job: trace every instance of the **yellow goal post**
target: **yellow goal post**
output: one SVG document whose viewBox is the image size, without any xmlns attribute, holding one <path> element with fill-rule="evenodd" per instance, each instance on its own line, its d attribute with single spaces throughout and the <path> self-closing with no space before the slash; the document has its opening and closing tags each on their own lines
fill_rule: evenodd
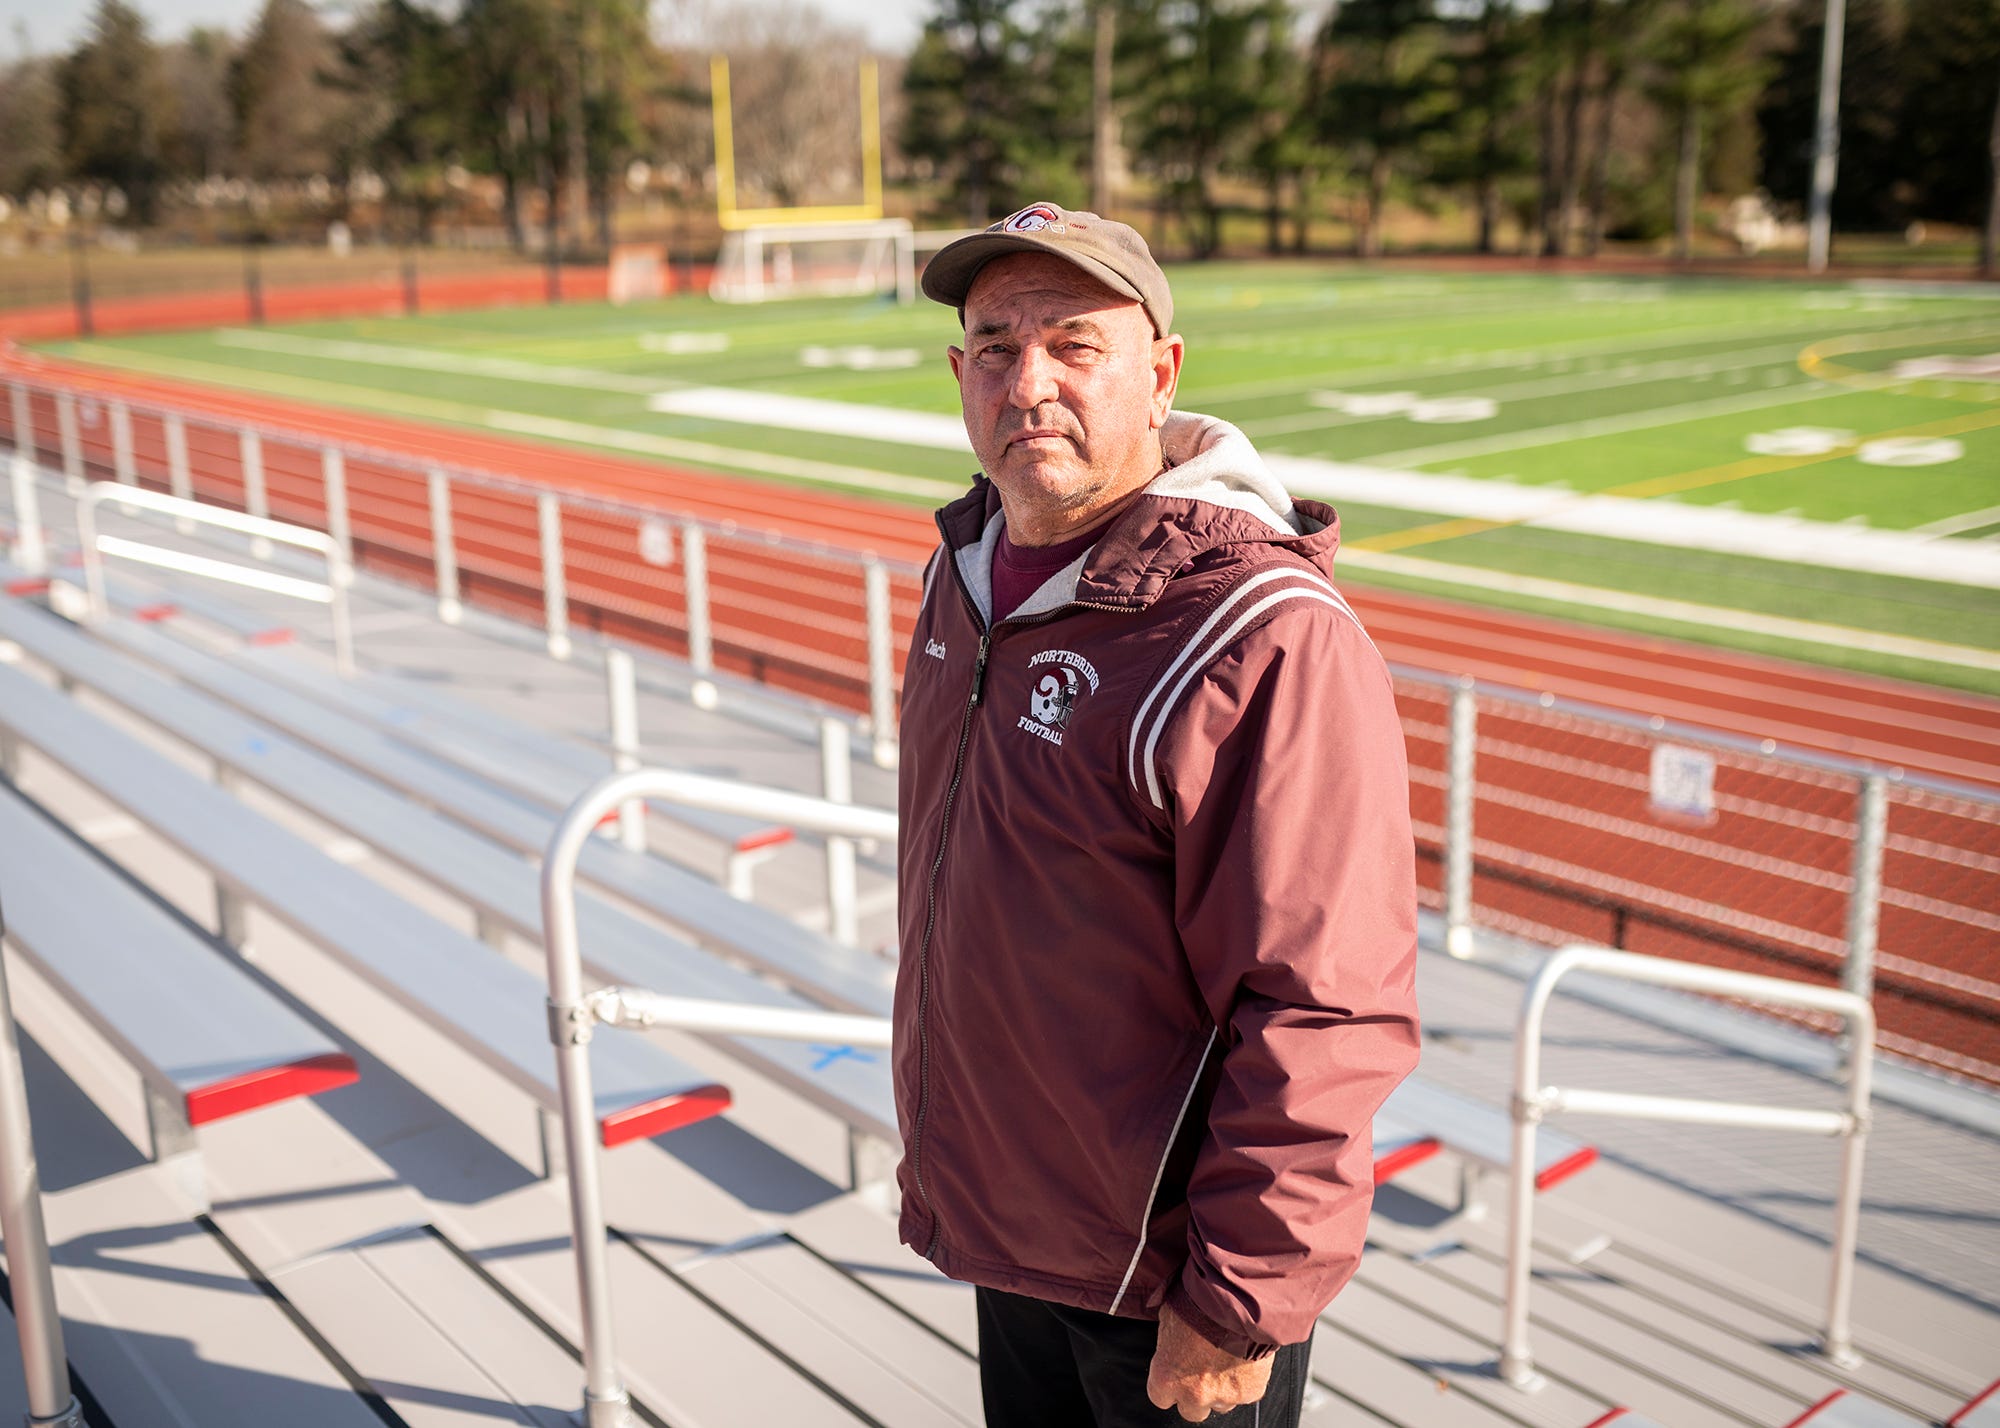
<svg viewBox="0 0 2000 1428">
<path fill-rule="evenodd" d="M 719 223 L 725 231 L 790 224 L 813 225 L 880 220 L 883 216 L 882 149 L 878 65 L 873 58 L 863 58 L 859 65 L 859 83 L 862 196 L 861 203 L 848 205 L 782 206 L 744 209 L 738 206 L 729 64 L 725 56 L 713 55 L 710 62 L 711 90 Z"/>
</svg>

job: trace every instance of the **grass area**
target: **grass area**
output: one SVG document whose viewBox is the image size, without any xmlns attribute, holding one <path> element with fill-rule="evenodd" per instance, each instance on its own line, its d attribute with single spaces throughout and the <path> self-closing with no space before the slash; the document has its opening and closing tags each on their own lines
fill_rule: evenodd
<svg viewBox="0 0 2000 1428">
<path fill-rule="evenodd" d="M 1826 633 L 1801 640 L 1675 615 L 1609 611 L 1585 595 L 1557 601 L 1426 578 L 1415 583 L 1460 595 L 2000 693 L 2000 602 L 1991 586 L 1854 567 L 1855 556 L 1771 559 L 1754 543 L 1765 516 L 1924 534 L 2000 561 L 1984 538 L 2000 527 L 2000 371 L 1943 373 L 1907 364 L 2000 354 L 2000 290 L 1964 285 L 1438 274 L 1291 262 L 1176 269 L 1177 322 L 1190 347 L 1178 405 L 1233 420 L 1307 485 L 1356 465 L 1396 472 L 1409 497 L 1340 500 L 1350 542 L 1422 558 L 1432 571 L 1538 576 L 1592 589 L 1814 624 Z M 965 482 L 970 456 L 919 439 L 900 413 L 956 413 L 942 352 L 958 335 L 948 310 L 859 299 L 731 308 L 688 296 L 624 308 L 583 305 L 136 337 L 65 345 L 59 351 L 113 365 L 787 480 L 863 489 L 927 505 Z M 1610 510 L 1629 527 L 1573 530 L 1456 510 L 1431 476 L 1538 489 L 1561 505 Z M 747 389 L 772 395 L 769 419 L 730 421 L 654 409 L 688 387 Z M 860 404 L 880 438 L 811 430 L 777 398 Z M 1687 549 L 1652 540 L 1643 501 L 1738 533 Z M 1861 648 L 1843 630 L 1957 649 L 1961 657 Z M 1351 567 L 1349 577 L 1407 584 L 1413 577 Z"/>
</svg>

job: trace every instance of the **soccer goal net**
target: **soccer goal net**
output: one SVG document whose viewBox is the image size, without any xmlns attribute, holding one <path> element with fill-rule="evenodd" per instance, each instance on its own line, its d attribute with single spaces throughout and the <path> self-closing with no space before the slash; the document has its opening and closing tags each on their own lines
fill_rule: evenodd
<svg viewBox="0 0 2000 1428">
<path fill-rule="evenodd" d="M 912 225 L 905 219 L 877 219 L 813 224 L 750 225 L 725 233 L 710 291 L 718 301 L 746 303 L 815 296 L 854 296 L 893 292 L 900 301 L 915 301 L 915 269 Z"/>
</svg>

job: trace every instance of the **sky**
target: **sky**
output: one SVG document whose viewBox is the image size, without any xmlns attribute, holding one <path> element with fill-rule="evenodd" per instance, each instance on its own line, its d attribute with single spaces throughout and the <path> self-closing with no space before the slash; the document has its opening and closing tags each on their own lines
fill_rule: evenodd
<svg viewBox="0 0 2000 1428">
<path fill-rule="evenodd" d="M 33 50 L 38 53 L 67 49 L 85 31 L 92 0 L 0 0 L 0 55 L 10 59 L 18 55 L 17 26 L 25 23 Z M 913 45 L 930 0 L 810 0 L 829 20 L 862 28 L 879 49 L 901 52 Z M 197 25 L 220 26 L 242 35 L 260 8 L 263 0 L 136 0 L 156 40 L 176 38 Z M 728 0 L 712 0 L 720 9 Z"/>
</svg>

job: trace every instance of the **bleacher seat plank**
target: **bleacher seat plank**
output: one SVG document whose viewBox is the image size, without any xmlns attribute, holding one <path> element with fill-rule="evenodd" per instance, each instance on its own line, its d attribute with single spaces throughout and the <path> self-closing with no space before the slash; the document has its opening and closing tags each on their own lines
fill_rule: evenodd
<svg viewBox="0 0 2000 1428">
<path fill-rule="evenodd" d="M 331 1362 L 257 1285 L 217 1239 L 190 1218 L 194 1208 L 174 1190 L 170 1172 L 148 1165 L 43 1197 L 69 1358 L 114 1423 L 184 1428 L 268 1428 L 274 1424 L 311 1423 L 316 1428 L 381 1428 L 381 1422 Z"/>
<path fill-rule="evenodd" d="M 9 787 L 0 783 L 0 846 L 7 850 L 0 888 L 8 938 L 36 962 L 39 973 L 87 1014 L 162 1096 L 179 1105 L 193 1127 L 297 1096 L 313 1095 L 354 1081 L 358 1073 L 349 1055 L 205 940 L 193 933 Z"/>
<path fill-rule="evenodd" d="M 437 814 L 415 808 L 354 768 L 322 755 L 198 690 L 171 682 L 38 611 L 0 608 L 0 631 L 44 664 L 395 861 L 536 946 L 541 942 L 541 911 L 535 871 L 522 857 Z M 743 971 L 586 893 L 578 899 L 578 918 L 587 967 L 608 981 L 725 1001 L 800 1008 L 816 1004 Z M 879 1057 L 773 1038 L 724 1038 L 723 1043 L 743 1059 L 871 1137 L 887 1141 L 897 1136 L 891 1087 Z"/>
<path fill-rule="evenodd" d="M 472 776 L 418 755 L 385 733 L 263 679 L 258 673 L 127 622 L 113 621 L 101 628 L 105 640 L 190 682 L 218 698 L 520 853 L 539 857 L 552 833 L 556 819 L 515 797 L 485 786 Z M 835 943 L 772 912 L 735 899 L 713 883 L 665 861 L 594 839 L 579 859 L 580 877 L 646 909 L 703 941 L 727 950 L 834 1009 L 886 1015 L 893 993 L 894 966 L 879 957 Z"/>
<path fill-rule="evenodd" d="M 1432 1428 L 1518 1428 L 1519 1421 L 1457 1390 L 1430 1368 L 1383 1350 L 1369 1338 L 1348 1333 L 1322 1317 L 1315 1327 L 1309 1374 L 1327 1392 L 1352 1401 L 1376 1421 Z"/>
<path fill-rule="evenodd" d="M 950 1424 L 979 1425 L 982 1421 L 977 1363 L 789 1239 L 778 1237 L 689 1261 L 677 1271 L 683 1280 L 838 1391 L 884 1428 L 938 1428 Z"/>
<path fill-rule="evenodd" d="M 327 859 L 314 849 L 17 670 L 0 666 L 0 724 L 119 806 L 266 912 L 391 997 L 431 1018 L 441 1031 L 548 1108 L 557 1104 L 541 981 L 476 942 L 415 910 L 380 885 Z M 656 1134 L 717 1112 L 728 1103 L 724 1089 L 642 1039 L 612 1030 L 591 1042 L 600 1139 L 607 1147 Z"/>
<path fill-rule="evenodd" d="M 1505 1171 L 1512 1161 L 1512 1122 L 1507 1112 L 1460 1095 L 1414 1076 L 1400 1083 L 1377 1116 L 1378 1136 L 1385 1125 L 1400 1153 L 1411 1164 L 1426 1158 L 1411 1151 L 1429 1137 L 1490 1169 Z M 1594 1164 L 1598 1154 L 1593 1147 L 1565 1133 L 1543 1126 L 1537 1132 L 1535 1189 L 1545 1192 Z M 1378 1164 L 1377 1181 L 1385 1179 Z"/>
<path fill-rule="evenodd" d="M 1836 1389 L 1786 1424 L 1784 1428 L 1927 1428 L 1927 1420 L 1915 1418 L 1876 1400 L 1855 1394 L 1843 1389 Z"/>
<path fill-rule="evenodd" d="M 254 666 L 299 692 L 331 702 L 384 728 L 399 740 L 557 812 L 566 807 L 579 792 L 613 771 L 609 753 L 519 723 L 493 710 L 407 678 L 367 670 L 349 681 L 288 649 L 257 651 Z M 737 815 L 662 805 L 663 815 L 739 854 L 792 841 L 794 832 L 788 828 Z"/>
<path fill-rule="evenodd" d="M 324 667 L 298 658 L 290 626 L 204 589 L 176 586 L 171 600 L 162 598 L 161 588 L 122 572 L 106 571 L 110 606 L 148 624 L 190 615 L 240 641 L 246 653 L 264 658 L 263 669 L 312 697 L 330 700 L 382 725 L 410 744 L 557 809 L 612 768 L 607 754 L 519 724 L 491 710 L 406 678 L 369 670 L 345 680 Z M 666 816 L 739 854 L 792 841 L 791 829 L 726 813 L 674 808 Z M 321 578 L 325 572 L 311 562 L 292 562 L 305 579 Z"/>
</svg>

